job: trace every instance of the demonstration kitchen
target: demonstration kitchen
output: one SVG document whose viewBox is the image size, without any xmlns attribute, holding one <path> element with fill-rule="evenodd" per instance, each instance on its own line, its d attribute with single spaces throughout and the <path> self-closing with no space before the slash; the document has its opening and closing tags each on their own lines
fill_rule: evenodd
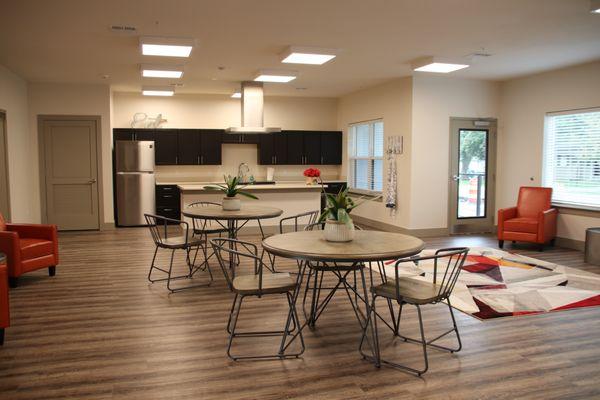
<svg viewBox="0 0 600 400">
<path fill-rule="evenodd" d="M 262 82 L 242 82 L 239 99 L 231 99 L 237 103 L 241 124 L 216 128 L 206 128 L 199 119 L 195 128 L 178 128 L 176 124 L 167 120 L 164 127 L 150 128 L 125 127 L 113 129 L 115 204 L 116 225 L 120 227 L 145 225 L 144 214 L 155 214 L 174 219 L 182 218 L 181 211 L 193 202 L 204 201 L 220 203 L 224 195 L 206 187 L 223 183 L 224 176 L 236 176 L 243 187 L 261 200 L 261 204 L 282 208 L 284 217 L 323 208 L 322 192 L 336 193 L 347 184 L 339 178 L 342 161 L 342 132 L 334 130 L 289 129 L 285 126 L 264 126 L 264 87 Z M 264 221 L 266 227 L 278 226 L 278 218 Z M 242 198 L 242 202 L 251 204 L 254 199 Z M 248 226 L 257 225 L 251 221 Z M 169 98 L 164 103 L 174 100 Z"/>
</svg>

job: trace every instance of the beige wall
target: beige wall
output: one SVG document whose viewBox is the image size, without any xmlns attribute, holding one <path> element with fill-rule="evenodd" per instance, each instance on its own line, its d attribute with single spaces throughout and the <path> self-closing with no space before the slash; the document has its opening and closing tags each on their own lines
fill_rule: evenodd
<svg viewBox="0 0 600 400">
<path fill-rule="evenodd" d="M 411 129 L 412 78 L 408 77 L 388 82 L 382 85 L 366 89 L 341 97 L 338 104 L 338 128 L 344 132 L 344 149 L 347 149 L 347 134 L 349 124 L 357 122 L 382 118 L 384 122 L 384 136 L 397 135 L 404 136 L 404 154 L 397 156 L 398 197 L 397 202 L 398 209 L 395 215 L 391 215 L 384 202 L 369 202 L 362 205 L 355 210 L 352 214 L 401 227 L 408 227 L 410 211 Z M 343 176 L 347 176 L 347 155 L 345 150 L 342 171 Z M 384 194 L 387 178 L 387 168 L 384 168 Z"/>
<path fill-rule="evenodd" d="M 449 147 L 450 143 L 449 123 L 451 117 L 479 118 L 488 117 L 498 117 L 499 111 L 500 88 L 498 83 L 486 81 L 461 79 L 417 73 L 413 79 L 412 128 L 412 158 L 410 194 L 412 207 L 409 228 L 414 229 L 424 229 L 447 228 L 448 222 Z"/>
<path fill-rule="evenodd" d="M 241 126 L 241 105 L 239 99 L 233 99 L 228 95 L 178 95 L 170 98 L 160 97 L 148 97 L 135 93 L 117 93 L 113 93 L 113 106 L 114 110 L 113 123 L 114 127 L 129 127 L 134 114 L 140 111 L 154 117 L 159 113 L 168 120 L 162 127 L 181 128 L 217 128 L 221 129 L 233 126 Z M 332 98 L 267 97 L 265 99 L 265 109 L 264 114 L 265 126 L 280 127 L 284 129 L 329 130 L 336 130 L 337 100 Z M 225 144 L 222 149 L 223 164 L 219 166 L 157 166 L 157 179 L 164 182 L 169 181 L 193 180 L 202 181 L 221 180 L 223 174 L 236 174 L 239 163 L 246 162 L 257 179 L 265 179 L 267 166 L 257 165 L 257 145 Z M 302 173 L 306 166 L 275 166 L 275 180 L 303 180 Z M 337 179 L 340 171 L 339 166 L 322 166 L 320 168 L 325 178 Z"/>
<path fill-rule="evenodd" d="M 600 61 L 588 64 L 557 70 L 504 82 L 501 87 L 501 111 L 498 163 L 500 167 L 498 171 L 497 200 L 499 207 L 515 205 L 519 186 L 527 185 L 541 185 L 544 118 L 547 112 L 600 106 Z M 585 240 L 585 228 L 600 225 L 600 218 L 571 215 L 559 215 L 558 236 L 578 240 Z"/>
<path fill-rule="evenodd" d="M 20 222 L 37 222 L 36 206 L 35 199 L 29 194 L 37 188 L 37 182 L 32 177 L 34 167 L 32 161 L 37 160 L 37 148 L 32 144 L 29 131 L 27 87 L 27 82 L 4 67 L 0 65 L 0 109 L 6 111 L 9 176 L 11 215 L 13 221 Z"/>
<path fill-rule="evenodd" d="M 114 222 L 112 188 L 112 164 L 110 118 L 110 90 L 108 85 L 76 85 L 37 83 L 31 83 L 28 90 L 29 100 L 29 120 L 31 149 L 35 149 L 36 157 L 32 160 L 33 169 L 31 176 L 36 184 L 31 193 L 35 206 L 32 211 L 37 221 L 41 220 L 40 194 L 39 187 L 39 160 L 37 156 L 38 136 L 38 115 L 87 115 L 100 116 L 101 120 L 102 151 L 102 171 L 100 172 L 103 186 L 104 223 Z"/>
</svg>

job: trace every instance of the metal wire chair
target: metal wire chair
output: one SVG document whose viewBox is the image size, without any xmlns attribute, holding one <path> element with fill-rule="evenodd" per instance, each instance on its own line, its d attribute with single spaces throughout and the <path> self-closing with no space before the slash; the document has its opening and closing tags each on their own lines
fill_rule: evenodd
<svg viewBox="0 0 600 400">
<path fill-rule="evenodd" d="M 395 264 L 395 279 L 371 288 L 372 298 L 366 325 L 364 329 L 359 349 L 364 357 L 372 360 L 378 368 L 383 363 L 415 374 L 419 376 L 425 373 L 429 367 L 427 352 L 427 346 L 452 352 L 460 351 L 462 347 L 460 336 L 450 301 L 450 296 L 455 286 L 469 250 L 468 248 L 447 248 L 437 250 L 434 255 L 426 256 L 414 256 L 398 260 Z M 399 337 L 405 341 L 420 344 L 423 352 L 424 367 L 420 369 L 415 368 L 382 359 L 380 353 L 379 338 L 376 314 L 376 301 L 378 297 L 396 301 L 399 305 L 398 316 L 392 321 L 394 326 L 394 335 Z M 421 310 L 421 306 L 427 304 L 434 304 L 446 301 L 451 316 L 453 328 L 430 340 L 426 340 L 424 330 Z M 433 261 L 433 274 L 431 282 L 417 279 L 399 277 L 399 266 L 403 263 L 412 262 L 417 264 L 424 261 Z M 415 306 L 417 310 L 420 330 L 420 339 L 409 338 L 400 334 L 400 323 L 403 307 L 407 304 Z M 371 325 L 374 330 L 374 356 L 370 356 L 363 352 L 362 346 L 368 334 L 368 329 Z M 452 348 L 433 343 L 452 332 L 456 333 L 457 346 Z"/>
<path fill-rule="evenodd" d="M 226 354 L 233 360 L 250 359 L 280 359 L 298 357 L 304 352 L 305 346 L 301 332 L 298 332 L 302 347 L 296 352 L 286 352 L 288 345 L 287 340 L 300 325 L 295 306 L 294 294 L 299 283 L 299 278 L 293 278 L 287 273 L 262 272 L 265 266 L 262 260 L 258 255 L 258 247 L 251 243 L 233 239 L 215 238 L 210 241 L 229 288 L 235 295 L 227 324 L 227 331 L 230 335 Z M 283 331 L 261 331 L 237 332 L 236 328 L 243 300 L 252 296 L 260 298 L 267 295 L 286 295 L 289 309 L 285 325 Z M 278 353 L 262 355 L 233 355 L 231 350 L 234 338 L 247 337 L 264 337 L 267 336 L 280 336 L 281 340 Z M 233 257 L 238 257 L 242 260 L 249 261 L 248 266 L 253 267 L 253 273 L 239 276 L 238 271 L 242 264 L 230 264 L 229 260 Z"/>
<path fill-rule="evenodd" d="M 212 272 L 208 263 L 204 263 L 198 266 L 195 264 L 201 243 L 200 239 L 196 239 L 189 236 L 189 226 L 187 222 L 151 214 L 144 214 L 145 219 L 156 247 L 154 253 L 148 275 L 148 279 L 151 283 L 162 281 L 166 281 L 168 290 L 172 293 L 181 290 L 204 286 L 209 286 L 213 280 Z M 208 270 L 210 278 L 209 283 L 173 288 L 171 286 L 171 281 L 182 279 L 191 279 L 198 270 Z M 183 275 L 172 276 L 174 255 L 176 250 L 184 250 L 186 253 L 186 262 L 188 269 L 188 273 Z M 156 258 L 159 249 L 171 250 L 170 262 L 167 270 L 156 265 Z M 169 225 L 173 223 L 178 224 L 184 228 L 185 235 L 176 236 L 170 235 Z M 152 273 L 155 269 L 168 275 L 166 278 L 152 279 Z M 189 255 L 195 249 L 193 260 Z"/>
<path fill-rule="evenodd" d="M 320 214 L 320 210 L 314 210 L 286 217 L 279 220 L 279 233 L 282 234 L 292 232 L 297 232 L 304 226 L 311 225 L 315 223 Z M 269 260 L 270 266 L 266 267 L 275 272 L 276 272 L 274 264 L 275 264 L 275 256 L 269 253 L 267 253 Z M 263 248 L 261 254 L 261 259 L 264 259 L 265 250 Z M 293 221 L 293 224 L 287 224 L 288 221 Z"/>
<path fill-rule="evenodd" d="M 209 252 L 210 247 L 208 239 L 209 235 L 217 235 L 220 237 L 228 232 L 225 228 L 211 220 L 194 216 L 192 219 L 192 225 L 193 235 L 200 238 L 202 243 L 201 248 L 204 258 L 204 263 L 208 264 L 210 259 L 214 256 L 214 252 L 210 248 L 210 255 Z M 192 202 L 186 207 L 191 208 L 197 208 L 215 206 L 222 207 L 221 203 L 205 201 Z"/>
</svg>

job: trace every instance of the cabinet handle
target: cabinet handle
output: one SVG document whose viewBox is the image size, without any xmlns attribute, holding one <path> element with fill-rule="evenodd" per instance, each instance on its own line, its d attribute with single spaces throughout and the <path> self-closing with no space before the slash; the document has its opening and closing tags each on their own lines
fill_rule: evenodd
<svg viewBox="0 0 600 400">
<path fill-rule="evenodd" d="M 321 164 L 325 163 L 324 162 L 324 158 L 325 157 L 321 156 Z"/>
<path fill-rule="evenodd" d="M 171 208 L 166 208 L 162 210 L 168 212 L 170 211 L 173 211 L 173 209 Z"/>
<path fill-rule="evenodd" d="M 163 195 L 163 198 L 171 198 L 174 196 L 170 195 Z"/>
<path fill-rule="evenodd" d="M 274 164 L 274 156 L 272 156 L 271 159 L 271 163 Z"/>
<path fill-rule="evenodd" d="M 133 135 L 133 140 L 136 141 L 137 139 L 137 133 L 134 132 Z"/>
<path fill-rule="evenodd" d="M 200 156 L 197 156 L 197 164 L 200 164 L 201 163 L 200 158 Z"/>
<path fill-rule="evenodd" d="M 169 191 L 173 189 L 170 187 L 163 187 L 162 190 L 169 190 Z"/>
<path fill-rule="evenodd" d="M 277 158 L 275 154 L 274 159 L 275 160 L 274 164 L 277 164 Z"/>
<path fill-rule="evenodd" d="M 175 160 L 175 164 L 178 164 L 178 156 L 176 156 Z"/>
</svg>

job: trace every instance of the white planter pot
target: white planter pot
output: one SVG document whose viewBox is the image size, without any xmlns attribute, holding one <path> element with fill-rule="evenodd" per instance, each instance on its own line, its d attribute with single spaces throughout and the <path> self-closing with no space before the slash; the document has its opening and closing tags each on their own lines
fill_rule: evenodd
<svg viewBox="0 0 600 400">
<path fill-rule="evenodd" d="M 354 233 L 355 229 L 353 224 L 348 225 L 344 223 L 333 220 L 327 220 L 325 224 L 324 231 L 323 230 L 326 241 L 337 242 L 345 242 L 352 241 L 354 237 Z"/>
<path fill-rule="evenodd" d="M 239 198 L 235 197 L 225 197 L 222 202 L 222 206 L 223 210 L 228 211 L 237 211 L 241 209 L 241 201 Z"/>
</svg>

